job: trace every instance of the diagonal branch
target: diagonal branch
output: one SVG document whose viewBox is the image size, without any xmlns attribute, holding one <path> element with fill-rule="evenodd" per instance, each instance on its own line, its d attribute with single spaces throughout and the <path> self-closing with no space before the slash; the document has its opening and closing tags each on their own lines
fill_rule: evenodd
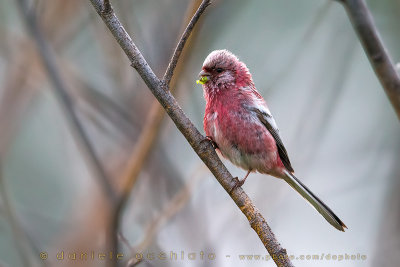
<svg viewBox="0 0 400 267">
<path fill-rule="evenodd" d="M 129 59 L 132 65 L 137 71 L 153 94 L 162 106 L 197 154 L 215 176 L 218 181 L 228 193 L 249 221 L 251 226 L 257 234 L 273 259 L 278 266 L 293 266 L 287 255 L 286 251 L 279 243 L 265 220 L 244 191 L 239 187 L 232 190 L 236 186 L 236 181 L 223 164 L 209 142 L 198 130 L 193 124 L 180 107 L 176 100 L 169 91 L 164 90 L 165 83 L 158 79 L 116 16 L 113 12 L 105 13 L 101 0 L 90 0 L 92 4 L 123 50 Z"/>
<path fill-rule="evenodd" d="M 41 31 L 34 13 L 29 11 L 26 0 L 18 0 L 17 3 L 27 28 L 36 44 L 38 52 L 42 59 L 50 80 L 52 84 L 52 88 L 62 107 L 65 115 L 79 144 L 85 155 L 89 165 L 91 168 L 103 189 L 106 195 L 110 200 L 112 205 L 116 200 L 116 195 L 112 186 L 108 179 L 105 171 L 87 135 L 82 124 L 79 120 L 73 106 L 73 102 L 68 93 L 65 84 L 62 79 L 53 55 L 51 52 L 51 48 L 45 39 Z"/>
<path fill-rule="evenodd" d="M 168 66 L 163 78 L 163 81 L 167 84 L 165 85 L 169 85 L 175 69 L 180 56 L 185 45 L 187 40 L 189 37 L 195 25 L 207 7 L 207 6 L 211 4 L 211 0 L 203 0 L 193 17 L 187 26 L 180 39 L 176 47 L 173 55 Z"/>
<path fill-rule="evenodd" d="M 366 4 L 365 0 L 339 0 L 344 6 L 363 47 L 374 70 L 392 105 L 397 115 L 398 119 L 400 119 L 400 78 L 379 35 L 378 31 L 374 23 L 373 18 Z"/>
</svg>

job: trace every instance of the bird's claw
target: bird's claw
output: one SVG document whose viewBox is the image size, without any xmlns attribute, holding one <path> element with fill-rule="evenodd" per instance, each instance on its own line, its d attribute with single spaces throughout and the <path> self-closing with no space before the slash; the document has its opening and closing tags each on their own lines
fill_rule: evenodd
<svg viewBox="0 0 400 267">
<path fill-rule="evenodd" d="M 238 177 L 234 177 L 235 184 L 232 188 L 229 193 L 231 194 L 236 188 L 240 187 L 244 184 L 245 180 L 246 179 L 239 180 Z"/>
<path fill-rule="evenodd" d="M 218 146 L 212 138 L 211 136 L 206 136 L 205 139 L 209 142 L 210 142 L 214 149 L 218 149 Z"/>
</svg>

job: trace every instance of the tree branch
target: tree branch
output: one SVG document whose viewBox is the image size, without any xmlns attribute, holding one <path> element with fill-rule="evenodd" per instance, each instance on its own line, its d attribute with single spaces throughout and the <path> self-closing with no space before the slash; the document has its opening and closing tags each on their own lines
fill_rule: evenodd
<svg viewBox="0 0 400 267">
<path fill-rule="evenodd" d="M 49 79 L 52 84 L 52 88 L 62 107 L 67 119 L 80 146 L 77 146 L 82 149 L 90 166 L 106 195 L 110 199 L 112 206 L 115 202 L 117 197 L 111 184 L 108 179 L 105 171 L 99 159 L 96 154 L 94 149 L 82 125 L 77 116 L 73 107 L 73 102 L 68 93 L 65 85 L 62 79 L 53 55 L 51 52 L 51 48 L 43 36 L 34 13 L 29 11 L 26 0 L 18 0 L 17 3 L 27 28 L 36 44 L 38 52 L 43 62 L 45 68 L 48 74 Z"/>
<path fill-rule="evenodd" d="M 207 7 L 207 6 L 211 4 L 211 0 L 203 0 L 193 17 L 187 26 L 180 39 L 175 49 L 174 53 L 172 57 L 165 73 L 163 79 L 166 85 L 169 85 L 175 69 L 180 56 L 185 45 L 187 40 L 189 37 L 195 25 Z"/>
<path fill-rule="evenodd" d="M 101 0 L 90 0 L 92 4 L 123 50 L 131 62 L 131 66 L 135 68 L 153 94 L 162 106 L 197 154 L 215 176 L 218 181 L 228 193 L 249 221 L 251 226 L 257 234 L 273 259 L 278 266 L 293 266 L 288 257 L 285 249 L 281 247 L 265 220 L 244 191 L 239 187 L 232 190 L 236 184 L 236 181 L 223 164 L 209 142 L 198 130 L 184 113 L 175 99 L 169 91 L 165 90 L 165 83 L 158 79 L 114 13 L 112 12 L 106 14 L 102 12 L 103 8 Z"/>
<path fill-rule="evenodd" d="M 364 0 L 339 0 L 344 6 L 355 30 L 373 68 L 392 105 L 397 115 L 398 119 L 400 119 L 400 78 L 379 35 L 378 31 L 374 23 L 373 18 Z"/>
</svg>

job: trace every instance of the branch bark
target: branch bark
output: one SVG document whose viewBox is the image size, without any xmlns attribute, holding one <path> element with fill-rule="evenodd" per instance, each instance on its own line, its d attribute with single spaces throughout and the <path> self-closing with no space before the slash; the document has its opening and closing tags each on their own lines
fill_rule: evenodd
<svg viewBox="0 0 400 267">
<path fill-rule="evenodd" d="M 375 25 L 371 13 L 366 4 L 365 0 L 339 0 L 344 6 L 355 30 L 372 66 L 394 109 L 400 121 L 400 78 L 394 65 L 391 60 Z"/>
<path fill-rule="evenodd" d="M 135 68 L 150 90 L 163 107 L 169 116 L 200 158 L 207 166 L 214 175 L 218 181 L 228 193 L 249 221 L 251 226 L 257 234 L 273 259 L 278 266 L 293 266 L 287 255 L 286 251 L 279 243 L 276 239 L 268 224 L 247 195 L 239 186 L 233 190 L 236 183 L 235 180 L 223 164 L 207 139 L 202 135 L 185 114 L 175 99 L 166 87 L 165 81 L 158 79 L 116 16 L 113 11 L 108 12 L 104 12 L 104 7 L 101 0 L 90 0 L 95 9 L 111 32 L 131 62 L 131 66 Z M 207 3 L 207 0 L 202 1 Z"/>
</svg>

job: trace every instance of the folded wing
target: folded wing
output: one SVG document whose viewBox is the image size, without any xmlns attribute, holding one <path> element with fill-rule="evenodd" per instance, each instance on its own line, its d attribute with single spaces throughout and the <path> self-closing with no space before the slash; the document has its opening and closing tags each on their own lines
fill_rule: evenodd
<svg viewBox="0 0 400 267">
<path fill-rule="evenodd" d="M 252 110 L 256 113 L 258 118 L 261 122 L 267 129 L 273 137 L 276 143 L 279 155 L 282 162 L 286 169 L 290 172 L 294 172 L 293 168 L 292 167 L 286 150 L 281 139 L 279 134 L 279 130 L 272 115 L 263 110 L 261 110 L 257 108 L 252 108 Z"/>
</svg>

